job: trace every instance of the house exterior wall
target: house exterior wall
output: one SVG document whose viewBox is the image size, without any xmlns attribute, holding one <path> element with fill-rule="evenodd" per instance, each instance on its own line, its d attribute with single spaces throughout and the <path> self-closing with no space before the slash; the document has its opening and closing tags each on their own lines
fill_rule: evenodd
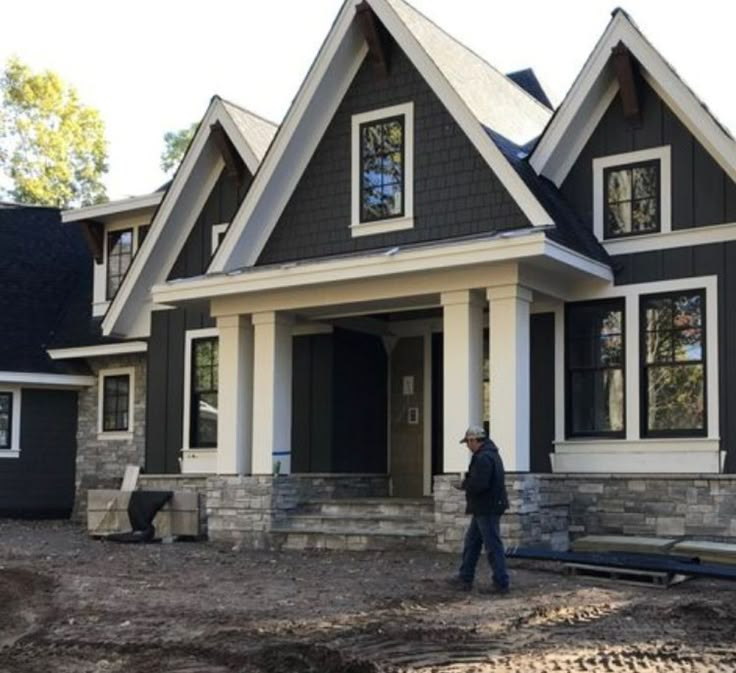
<svg viewBox="0 0 736 673">
<path fill-rule="evenodd" d="M 0 515 L 35 517 L 67 517 L 71 512 L 74 500 L 74 470 L 76 446 L 77 391 L 37 389 L 23 387 L 20 392 L 21 406 L 19 456 L 0 459 Z"/>
<path fill-rule="evenodd" d="M 397 45 L 393 45 L 390 75 L 384 79 L 376 77 L 369 59 L 364 61 L 337 110 L 257 262 L 260 265 L 349 253 L 528 226 L 528 220 L 440 101 Z M 409 102 L 414 102 L 414 229 L 351 239 L 351 115 Z"/>
<path fill-rule="evenodd" d="M 86 491 L 92 489 L 119 488 L 127 464 L 144 466 L 146 415 L 146 361 L 144 353 L 132 355 L 90 359 L 88 363 L 96 382 L 79 393 L 77 433 L 77 445 L 74 514 L 75 518 L 84 518 L 86 511 Z M 103 438 L 99 432 L 99 373 L 102 369 L 132 368 L 134 373 L 133 427 L 130 438 L 121 439 Z"/>
<path fill-rule="evenodd" d="M 647 84 L 642 82 L 640 88 L 642 119 L 640 124 L 632 124 L 624 118 L 620 96 L 616 96 L 583 149 L 561 187 L 562 194 L 574 207 L 584 222 L 592 227 L 593 213 L 593 159 L 613 155 L 667 145 L 671 145 L 672 193 L 672 229 L 676 230 L 736 221 L 736 186 L 671 110 Z"/>
</svg>

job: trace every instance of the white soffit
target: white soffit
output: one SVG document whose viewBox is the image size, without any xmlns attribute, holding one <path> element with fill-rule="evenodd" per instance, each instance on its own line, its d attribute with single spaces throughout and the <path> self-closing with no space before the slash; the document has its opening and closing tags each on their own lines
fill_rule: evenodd
<svg viewBox="0 0 736 673">
<path fill-rule="evenodd" d="M 400 0 L 366 0 L 381 21 L 510 193 L 529 220 L 534 226 L 552 224 L 553 220 L 502 154 L 488 134 L 487 128 L 521 137 L 534 137 L 543 127 L 549 117 L 548 110 L 470 51 L 460 45 Z M 360 0 L 345 0 L 329 34 L 290 108 L 267 156 L 209 268 L 208 273 L 227 271 L 255 264 L 335 112 L 367 53 L 367 46 L 355 20 L 355 8 Z M 502 89 L 504 103 L 497 108 L 481 99 L 492 83 L 495 94 Z M 523 124 L 513 118 L 523 110 L 532 120 Z"/>
<path fill-rule="evenodd" d="M 732 179 L 736 180 L 736 143 L 705 108 L 701 102 L 622 10 L 618 9 L 530 157 L 530 163 L 538 174 L 543 174 L 559 186 L 564 180 L 574 162 L 595 128 L 592 120 L 598 121 L 617 91 L 615 76 L 610 62 L 611 50 L 622 41 L 642 67 L 642 74 L 648 83 Z"/>
</svg>

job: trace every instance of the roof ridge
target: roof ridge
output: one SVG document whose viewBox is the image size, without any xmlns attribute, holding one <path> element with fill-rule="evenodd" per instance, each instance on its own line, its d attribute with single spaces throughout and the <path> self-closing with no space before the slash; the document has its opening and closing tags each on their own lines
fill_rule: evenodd
<svg viewBox="0 0 736 673">
<path fill-rule="evenodd" d="M 280 125 L 277 123 L 272 121 L 261 115 L 230 100 L 216 94 L 214 97 L 225 104 L 235 108 L 239 111 L 245 113 L 254 118 L 278 129 Z"/>
<path fill-rule="evenodd" d="M 476 59 L 484 64 L 503 78 L 536 105 L 548 112 L 549 109 L 501 71 L 473 49 L 462 42 L 448 32 L 433 20 L 412 4 L 406 0 L 389 0 L 389 4 L 396 2 L 400 2 L 408 7 L 431 25 L 438 31 L 467 52 L 473 55 Z"/>
</svg>

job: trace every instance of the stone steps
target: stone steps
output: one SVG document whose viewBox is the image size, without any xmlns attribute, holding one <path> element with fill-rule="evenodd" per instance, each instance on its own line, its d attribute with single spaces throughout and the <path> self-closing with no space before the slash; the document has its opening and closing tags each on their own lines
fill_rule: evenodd
<svg viewBox="0 0 736 673">
<path fill-rule="evenodd" d="M 271 532 L 273 543 L 283 549 L 313 549 L 365 551 L 415 549 L 434 549 L 436 545 L 434 530 L 434 512 L 432 499 L 363 498 L 355 499 L 316 500 L 302 503 L 295 509 L 283 515 L 281 519 L 273 525 Z"/>
</svg>

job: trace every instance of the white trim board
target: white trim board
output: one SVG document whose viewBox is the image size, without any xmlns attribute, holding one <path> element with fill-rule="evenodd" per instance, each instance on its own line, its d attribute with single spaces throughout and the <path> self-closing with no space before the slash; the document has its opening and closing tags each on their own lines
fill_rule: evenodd
<svg viewBox="0 0 736 673">
<path fill-rule="evenodd" d="M 645 37 L 622 10 L 617 10 L 564 100 L 531 155 L 530 163 L 537 172 L 549 178 L 558 186 L 562 183 L 594 129 L 586 120 L 597 114 L 596 107 L 600 99 L 608 95 L 612 74 L 608 65 L 612 48 L 622 41 L 631 52 L 633 57 L 641 64 L 643 77 L 678 118 L 732 179 L 736 181 L 736 144 L 710 114 L 690 89 Z"/>
<path fill-rule="evenodd" d="M 621 239 L 610 239 L 602 242 L 605 249 L 611 255 L 616 255 L 695 246 L 732 241 L 736 240 L 736 223 L 725 223 L 670 231 L 665 233 L 660 232 L 629 237 Z"/>
<path fill-rule="evenodd" d="M 47 350 L 49 357 L 53 360 L 102 357 L 112 355 L 139 353 L 143 353 L 147 352 L 148 344 L 142 341 L 133 341 L 114 344 L 105 344 L 55 349 L 51 349 Z"/>
<path fill-rule="evenodd" d="M 0 386 L 6 383 L 18 384 L 27 387 L 44 387 L 77 388 L 86 387 L 94 385 L 96 378 L 92 376 L 78 375 L 55 374 L 24 372 L 14 372 L 0 371 Z"/>
<path fill-rule="evenodd" d="M 151 194 L 108 202 L 104 204 L 90 206 L 69 210 L 63 211 L 61 215 L 61 219 L 63 223 L 67 223 L 86 220 L 96 220 L 112 216 L 116 216 L 138 210 L 150 208 L 158 206 L 164 196 L 164 192 L 156 192 Z"/>
<path fill-rule="evenodd" d="M 0 458 L 18 458 L 20 455 L 20 425 L 22 401 L 22 391 L 20 386 L 10 385 L 6 385 L 0 382 L 0 393 L 11 393 L 11 426 L 10 430 L 11 434 L 10 443 L 11 445 L 9 449 L 0 449 Z"/>
<path fill-rule="evenodd" d="M 208 273 L 223 272 L 254 265 L 268 240 L 327 127 L 367 53 L 366 43 L 355 23 L 355 7 L 360 0 L 346 0 L 327 38 L 291 107 L 220 249 L 211 262 Z M 465 102 L 387 0 L 366 0 L 371 8 L 431 88 L 527 217 L 532 226 L 553 224 L 553 220 L 503 155 Z"/>
<path fill-rule="evenodd" d="M 716 276 L 705 276 L 685 279 L 608 287 L 594 293 L 581 289 L 579 294 L 571 297 L 570 301 L 591 301 L 603 299 L 623 298 L 625 305 L 625 390 L 626 440 L 569 440 L 565 438 L 565 412 L 566 404 L 564 348 L 564 307 L 560 306 L 556 312 L 555 329 L 555 443 L 562 446 L 605 445 L 609 447 L 620 447 L 626 445 L 647 447 L 662 444 L 663 440 L 642 438 L 640 434 L 640 341 L 639 318 L 640 296 L 646 295 L 687 290 L 705 290 L 706 341 L 704 345 L 706 362 L 707 440 L 719 441 L 719 390 L 718 311 L 718 280 Z M 674 466 L 663 466 L 660 462 L 658 471 L 663 472 Z M 622 467 L 614 471 L 628 471 Z M 692 442 L 700 438 L 686 440 Z"/>
</svg>

